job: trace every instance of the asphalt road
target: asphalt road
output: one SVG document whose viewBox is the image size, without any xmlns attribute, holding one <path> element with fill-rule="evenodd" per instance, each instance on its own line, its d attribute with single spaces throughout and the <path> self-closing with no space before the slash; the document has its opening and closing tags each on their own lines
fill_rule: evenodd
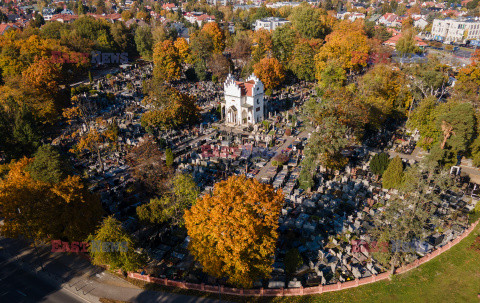
<svg viewBox="0 0 480 303">
<path fill-rule="evenodd" d="M 86 301 L 64 289 L 55 287 L 41 279 L 34 274 L 23 269 L 15 262 L 9 260 L 2 254 L 0 254 L 0 302 L 17 303 L 41 302 L 58 303 L 85 303 Z"/>
</svg>

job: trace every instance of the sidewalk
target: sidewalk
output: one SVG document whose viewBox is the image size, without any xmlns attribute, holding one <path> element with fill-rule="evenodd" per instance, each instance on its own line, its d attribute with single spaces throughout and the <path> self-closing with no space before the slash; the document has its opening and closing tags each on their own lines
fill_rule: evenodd
<svg viewBox="0 0 480 303">
<path fill-rule="evenodd" d="M 88 261 L 76 254 L 70 253 L 50 252 L 51 246 L 45 246 L 38 247 L 38 257 L 33 247 L 29 247 L 25 241 L 13 239 L 0 238 L 0 254 L 10 262 L 15 262 L 26 271 L 30 271 L 49 284 L 60 287 L 87 302 L 98 303 L 100 298 L 105 298 L 130 302 L 196 302 L 215 303 L 224 301 L 153 291 L 148 291 L 138 287 L 106 271 L 102 268 L 93 265 Z"/>
</svg>

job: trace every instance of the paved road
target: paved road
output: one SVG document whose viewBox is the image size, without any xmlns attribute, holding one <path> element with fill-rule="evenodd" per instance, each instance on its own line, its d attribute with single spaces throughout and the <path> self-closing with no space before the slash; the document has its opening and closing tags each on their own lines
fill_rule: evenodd
<svg viewBox="0 0 480 303">
<path fill-rule="evenodd" d="M 62 288 L 53 286 L 31 272 L 24 270 L 17 262 L 9 260 L 8 258 L 0 254 L 0 302 L 16 302 L 21 303 L 34 302 L 65 303 L 63 302 L 80 303 L 89 302 Z"/>
<path fill-rule="evenodd" d="M 143 302 L 202 303 L 222 303 L 221 297 L 209 298 L 201 298 L 164 292 L 144 290 L 123 280 L 101 268 L 92 265 L 86 260 L 75 254 L 61 253 L 50 253 L 51 246 L 40 246 L 38 257 L 32 248 L 28 247 L 24 241 L 13 239 L 0 238 L 0 302 L 12 303 L 21 302 L 74 302 L 93 302 L 98 303 L 100 298 L 105 298 L 130 302 Z M 40 264 L 44 266 L 45 270 L 36 275 L 28 270 Z"/>
</svg>

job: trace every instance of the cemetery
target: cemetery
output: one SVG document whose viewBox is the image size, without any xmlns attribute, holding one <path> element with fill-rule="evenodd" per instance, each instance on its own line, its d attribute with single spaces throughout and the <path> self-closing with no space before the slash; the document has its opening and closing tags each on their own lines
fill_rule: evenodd
<svg viewBox="0 0 480 303">
<path fill-rule="evenodd" d="M 231 127 L 232 120 L 222 120 L 223 86 L 210 82 L 191 83 L 180 81 L 176 84 L 179 90 L 195 96 L 202 113 L 202 121 L 194 126 L 169 130 L 155 135 L 161 149 L 170 147 L 174 156 L 174 167 L 178 172 L 190 172 L 203 194 L 212 192 L 214 183 L 233 175 L 245 175 L 282 190 L 285 198 L 279 221 L 279 239 L 271 278 L 267 281 L 257 281 L 254 287 L 271 289 L 307 287 L 333 284 L 371 277 L 384 273 L 387 269 L 374 259 L 371 250 L 354 248 L 353 243 L 371 243 L 369 232 L 373 226 L 373 218 L 397 191 L 384 189 L 369 169 L 369 162 L 374 153 L 362 145 L 346 152 L 350 162 L 343 171 L 332 171 L 320 166 L 315 175 L 316 184 L 309 192 L 300 189 L 298 184 L 308 129 L 303 123 L 299 107 L 314 92 L 306 87 L 288 87 L 276 96 L 265 96 L 263 123 Z M 143 102 L 142 84 L 151 77 L 152 65 L 130 66 L 91 83 L 93 91 L 84 91 L 77 96 L 97 106 L 84 121 L 75 121 L 53 142 L 58 145 L 71 146 L 75 143 L 73 132 L 83 133 L 92 127 L 99 130 L 107 128 L 97 118 L 116 123 L 119 128 L 117 142 L 100 143 L 98 154 L 94 151 L 83 152 L 81 160 L 75 163 L 76 168 L 85 169 L 92 186 L 91 190 L 99 194 L 105 209 L 123 222 L 126 229 L 133 234 L 149 257 L 148 273 L 153 277 L 191 283 L 203 283 L 211 285 L 225 285 L 225 281 L 216 280 L 204 273 L 187 250 L 189 239 L 184 228 L 163 226 L 144 226 L 138 220 L 135 213 L 136 207 L 148 201 L 146 194 L 132 190 L 133 179 L 127 158 L 130 149 L 143 143 L 149 135 L 141 125 L 141 115 L 148 109 Z M 417 240 L 425 245 L 413 246 L 410 258 L 412 262 L 447 244 L 461 235 L 469 228 L 468 214 L 474 207 L 471 196 L 474 185 L 464 178 L 456 181 L 461 193 L 444 194 L 442 203 L 434 205 L 437 219 L 452 221 L 448 230 L 437 230 L 432 226 L 431 233 Z M 385 146 L 409 155 L 415 147 L 415 137 L 402 134 L 390 134 L 384 140 Z M 286 273 L 285 255 L 292 250 L 299 253 L 302 261 L 293 273 Z"/>
</svg>

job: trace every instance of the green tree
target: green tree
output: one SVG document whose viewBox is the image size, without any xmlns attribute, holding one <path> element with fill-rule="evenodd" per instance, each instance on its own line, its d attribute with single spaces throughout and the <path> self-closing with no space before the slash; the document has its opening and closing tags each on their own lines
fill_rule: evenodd
<svg viewBox="0 0 480 303">
<path fill-rule="evenodd" d="M 29 165 L 28 170 L 33 178 L 40 181 L 52 183 L 57 183 L 64 179 L 71 171 L 68 163 L 61 155 L 56 148 L 51 145 L 44 145 L 39 147 L 37 151 L 34 155 L 34 161 Z"/>
<path fill-rule="evenodd" d="M 372 157 L 372 158 L 370 162 L 370 170 L 376 175 L 382 175 L 387 168 L 390 161 L 389 159 L 389 155 L 387 153 L 381 152 L 383 153 L 379 153 Z"/>
<path fill-rule="evenodd" d="M 183 216 L 185 209 L 194 204 L 200 192 L 198 187 L 190 174 L 178 174 L 172 179 L 171 183 L 172 191 L 163 195 L 162 197 L 153 199 L 147 204 L 137 207 L 137 214 L 140 220 L 155 224 L 163 223 L 168 221 L 171 227 L 176 226 L 183 226 Z"/>
<path fill-rule="evenodd" d="M 395 46 L 396 51 L 401 55 L 409 55 L 414 54 L 420 52 L 420 50 L 417 45 L 417 41 L 415 39 L 416 34 L 414 30 L 413 29 L 409 29 L 404 31 Z"/>
<path fill-rule="evenodd" d="M 389 266 L 392 275 L 396 268 L 411 261 L 407 258 L 414 252 L 404 249 L 401 243 L 411 243 L 411 241 L 424 239 L 426 234 L 432 233 L 431 227 L 436 226 L 444 229 L 450 222 L 434 216 L 436 208 L 431 206 L 441 204 L 443 200 L 442 197 L 446 190 L 451 190 L 456 191 L 447 172 L 443 171 L 439 171 L 429 166 L 422 169 L 417 165 L 406 170 L 405 175 L 405 182 L 399 188 L 399 193 L 388 200 L 382 211 L 377 214 L 374 218 L 374 223 L 375 227 L 371 231 L 372 236 L 380 243 L 388 242 L 389 246 L 386 250 L 374 253 L 373 257 L 385 266 Z M 436 190 L 431 190 L 432 184 L 434 184 Z M 395 244 L 399 242 L 400 248 Z"/>
<path fill-rule="evenodd" d="M 396 188 L 398 189 L 402 184 L 404 180 L 403 163 L 401 158 L 397 156 L 395 158 L 391 160 L 387 168 L 384 172 L 382 177 L 383 181 L 382 183 L 383 187 L 384 188 L 388 189 L 392 188 Z"/>
<path fill-rule="evenodd" d="M 292 55 L 292 53 L 297 42 L 297 36 L 296 32 L 290 24 L 286 24 L 278 28 L 274 31 L 272 35 L 273 49 L 272 49 L 274 57 L 276 57 L 281 63 L 287 64 Z"/>
<path fill-rule="evenodd" d="M 302 80 L 309 81 L 315 81 L 315 62 L 314 60 L 316 48 L 307 41 L 303 40 L 295 44 L 291 58 L 291 59 L 287 64 L 288 68 L 292 71 L 297 78 Z"/>
<path fill-rule="evenodd" d="M 142 267 L 145 263 L 144 256 L 135 252 L 135 247 L 133 239 L 123 228 L 120 222 L 111 216 L 104 219 L 100 226 L 97 230 L 94 235 L 90 235 L 87 240 L 92 242 L 89 247 L 89 251 L 92 259 L 92 263 L 96 265 L 108 265 L 111 270 L 120 269 L 124 271 L 134 271 Z M 127 244 L 124 247 L 120 246 L 120 249 L 112 251 L 103 250 L 103 244 L 108 242 Z M 102 249 L 98 249 L 93 242 L 101 243 Z"/>
<path fill-rule="evenodd" d="M 328 16 L 325 10 L 314 8 L 306 3 L 301 5 L 294 8 L 291 16 L 292 24 L 302 37 L 311 39 L 312 38 L 318 38 L 323 39 L 331 32 L 331 28 L 327 22 Z"/>
<path fill-rule="evenodd" d="M 152 57 L 153 49 L 153 38 L 152 33 L 149 27 L 147 26 L 141 26 L 136 29 L 135 34 L 135 38 L 134 38 L 136 46 L 137 46 L 137 50 L 142 57 L 149 59 Z"/>
</svg>

